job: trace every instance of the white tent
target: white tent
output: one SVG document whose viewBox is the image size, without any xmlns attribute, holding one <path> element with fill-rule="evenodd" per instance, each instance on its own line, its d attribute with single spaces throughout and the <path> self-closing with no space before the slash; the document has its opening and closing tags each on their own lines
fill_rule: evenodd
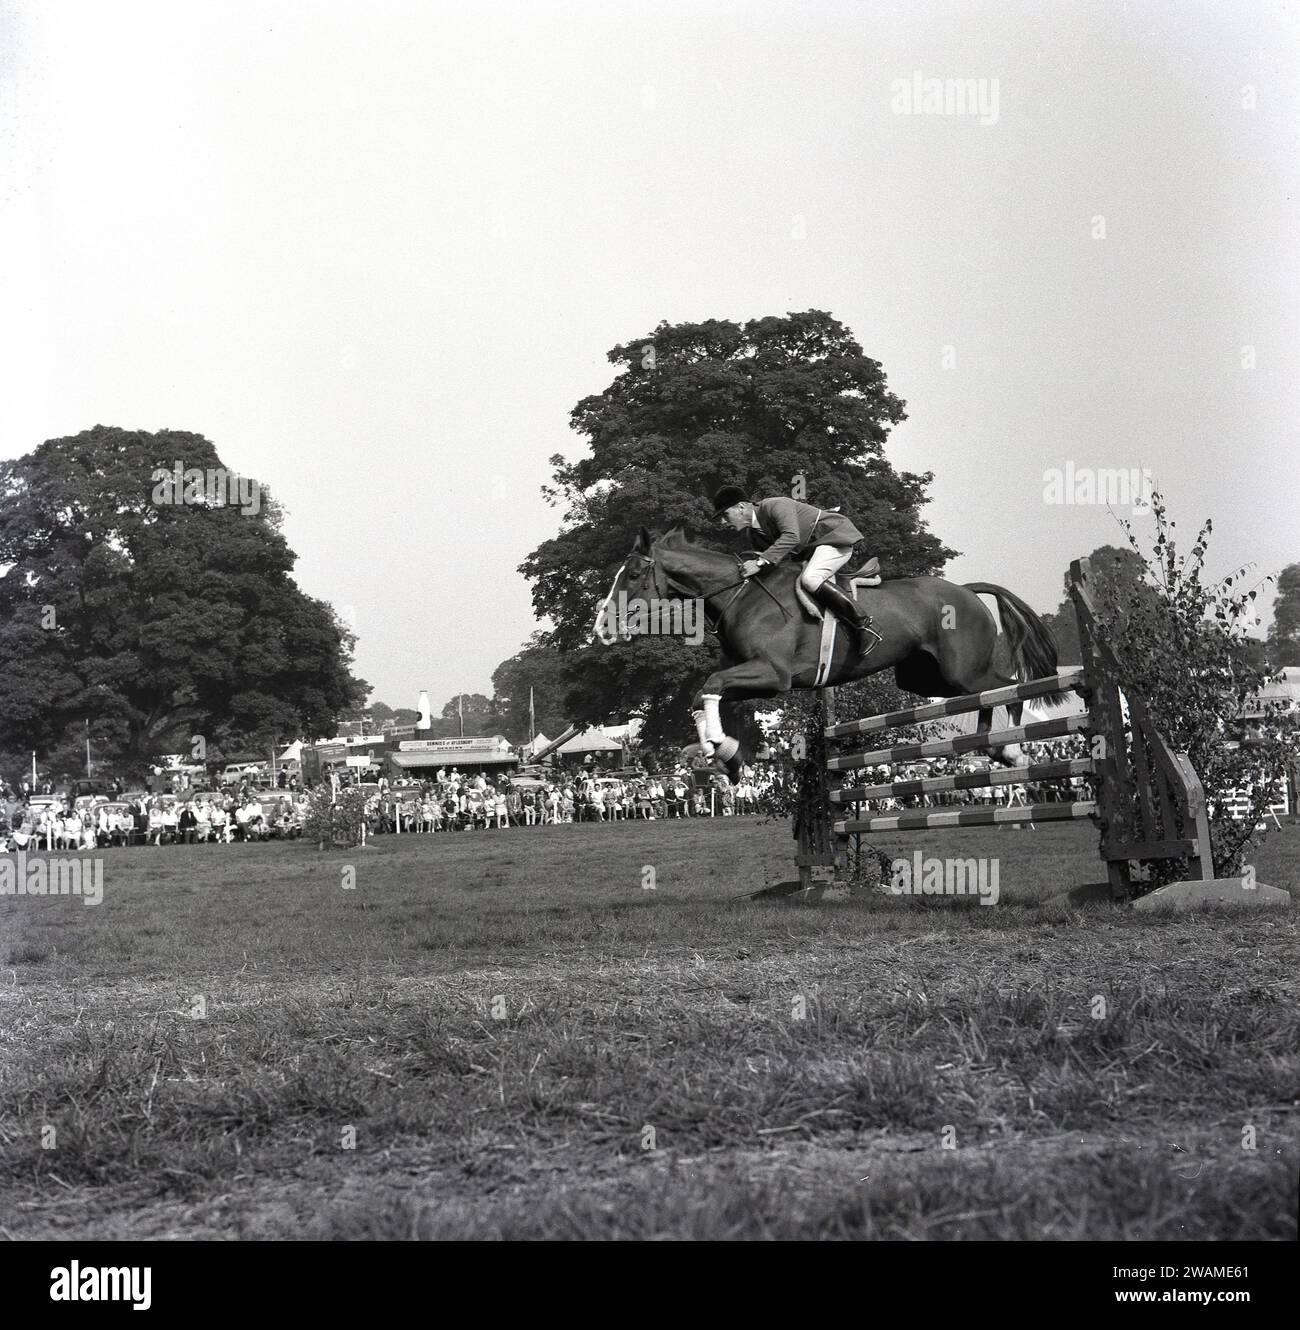
<svg viewBox="0 0 1300 1330">
<path fill-rule="evenodd" d="M 569 755 L 593 752 L 621 752 L 622 746 L 618 741 L 611 739 L 600 730 L 593 728 L 571 738 L 559 748 L 558 752 L 563 755 Z"/>
</svg>

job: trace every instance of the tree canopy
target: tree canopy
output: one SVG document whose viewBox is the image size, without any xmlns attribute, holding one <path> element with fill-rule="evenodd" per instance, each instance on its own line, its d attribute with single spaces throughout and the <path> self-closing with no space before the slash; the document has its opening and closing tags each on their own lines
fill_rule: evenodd
<svg viewBox="0 0 1300 1330">
<path fill-rule="evenodd" d="M 97 752 L 136 768 L 161 754 L 214 746 L 218 751 L 300 735 L 321 735 L 368 691 L 350 672 L 353 640 L 327 604 L 303 594 L 290 575 L 296 558 L 280 533 L 281 512 L 267 491 L 247 478 L 226 490 L 209 485 L 174 493 L 158 479 L 179 465 L 184 473 L 232 478 L 212 443 L 198 434 L 167 430 L 155 434 L 100 426 L 80 434 L 46 442 L 24 458 L 0 463 L 0 748 L 49 750 L 80 736 L 87 723 Z M 255 494 L 255 503 L 239 502 L 239 494 Z"/>
<path fill-rule="evenodd" d="M 555 738 L 570 724 L 565 699 L 573 684 L 568 663 L 559 651 L 546 645 L 543 634 L 535 633 L 523 650 L 502 663 L 492 675 L 494 694 L 493 705 L 504 721 L 502 731 L 514 744 L 526 743 L 530 737 L 529 700 L 532 695 L 535 732 Z"/>
<path fill-rule="evenodd" d="M 1271 666 L 1278 670 L 1288 666 L 1300 666 L 1300 563 L 1287 565 L 1278 576 L 1276 597 L 1274 603 L 1274 620 L 1267 637 L 1268 658 Z"/>
<path fill-rule="evenodd" d="M 519 569 L 533 584 L 534 608 L 555 625 L 546 642 L 566 654 L 573 681 L 562 709 L 571 719 L 597 722 L 613 715 L 642 715 L 648 743 L 682 737 L 690 694 L 719 657 L 712 638 L 695 649 L 671 637 L 645 638 L 608 648 L 588 646 L 596 608 L 641 525 L 660 530 L 681 522 L 713 548 L 740 548 L 739 538 L 711 520 L 711 495 L 721 483 L 738 483 L 756 498 L 792 493 L 822 507 L 842 507 L 866 537 L 868 552 L 879 555 L 890 576 L 935 574 L 954 553 L 927 530 L 920 516 L 932 474 L 896 473 L 881 452 L 891 427 L 905 418 L 904 404 L 888 389 L 880 363 L 868 357 L 847 329 L 826 312 L 812 310 L 740 324 L 723 320 L 660 326 L 611 350 L 607 357 L 619 371 L 606 389 L 577 403 L 570 420 L 591 451 L 573 463 L 556 454 L 548 499 L 563 510 L 563 530 L 534 550 Z"/>
</svg>

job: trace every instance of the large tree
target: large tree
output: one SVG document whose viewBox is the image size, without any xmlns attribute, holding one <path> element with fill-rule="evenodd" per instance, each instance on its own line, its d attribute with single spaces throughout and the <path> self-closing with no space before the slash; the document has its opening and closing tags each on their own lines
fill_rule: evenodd
<svg viewBox="0 0 1300 1330">
<path fill-rule="evenodd" d="M 280 532 L 281 512 L 267 491 L 245 477 L 242 500 L 212 443 L 198 434 L 167 430 L 155 434 L 100 426 L 75 436 L 48 441 L 27 456 L 0 464 L 0 747 L 47 750 L 82 734 L 88 722 L 95 751 L 134 768 L 165 752 L 220 751 L 331 730 L 339 714 L 365 697 L 366 686 L 350 674 L 352 639 L 329 606 L 302 593 L 290 576 L 295 558 Z M 159 479 L 179 465 L 182 473 L 204 472 L 206 484 L 176 489 Z"/>
<path fill-rule="evenodd" d="M 565 697 L 573 685 L 567 659 L 559 650 L 546 644 L 545 634 L 533 634 L 525 648 L 499 666 L 492 677 L 494 691 L 493 708 L 506 721 L 502 731 L 514 744 L 526 743 L 530 737 L 530 697 L 532 701 L 534 731 L 553 738 L 562 733 L 569 723 Z"/>
<path fill-rule="evenodd" d="M 1276 671 L 1288 666 L 1300 666 L 1300 564 L 1291 564 L 1282 570 L 1277 581 L 1277 593 L 1274 603 L 1274 621 L 1268 633 L 1267 644 L 1269 663 Z"/>
<path fill-rule="evenodd" d="M 1093 599 L 1109 613 L 1118 613 L 1117 606 L 1140 604 L 1153 613 L 1158 601 L 1158 592 L 1146 582 L 1146 569 L 1140 556 L 1131 549 L 1108 545 L 1094 549 L 1089 556 Z M 1043 617 L 1057 644 L 1059 662 L 1064 665 L 1082 664 L 1077 618 L 1073 600 L 1069 594 L 1070 578 L 1068 568 L 1062 571 L 1063 593 L 1057 612 Z"/>
<path fill-rule="evenodd" d="M 503 732 L 505 720 L 497 711 L 492 699 L 477 693 L 462 693 L 453 697 L 442 707 L 441 722 L 435 717 L 430 737 L 450 737 L 459 735 L 462 725 L 466 737 L 487 737 Z"/>
<path fill-rule="evenodd" d="M 690 695 L 719 658 L 711 638 L 696 649 L 670 638 L 642 639 L 610 648 L 588 647 L 596 607 L 641 525 L 660 530 L 679 522 L 695 528 L 701 539 L 716 548 L 738 548 L 738 539 L 711 521 L 710 495 L 720 483 L 737 482 L 756 497 L 792 493 L 822 507 L 842 506 L 866 536 L 866 546 L 894 577 L 936 573 L 954 553 L 927 531 L 920 516 L 931 474 L 896 473 L 881 452 L 890 428 L 905 418 L 904 405 L 887 387 L 883 370 L 833 316 L 814 310 L 739 324 L 727 321 L 668 325 L 612 349 L 607 357 L 620 371 L 605 391 L 582 400 L 572 412 L 572 426 L 589 443 L 590 453 L 571 463 L 557 454 L 548 499 L 564 508 L 563 531 L 534 550 L 520 569 L 533 583 L 534 608 L 555 623 L 550 642 L 567 654 L 573 679 L 564 710 L 575 719 L 598 721 L 615 715 L 642 714 L 647 743 L 683 737 Z"/>
</svg>

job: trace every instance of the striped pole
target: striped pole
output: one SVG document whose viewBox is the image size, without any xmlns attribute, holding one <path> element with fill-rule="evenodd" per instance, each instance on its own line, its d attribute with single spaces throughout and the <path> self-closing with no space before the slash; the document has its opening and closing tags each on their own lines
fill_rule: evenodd
<svg viewBox="0 0 1300 1330">
<path fill-rule="evenodd" d="M 828 759 L 828 768 L 832 770 L 856 770 L 868 766 L 901 763 L 936 757 L 947 757 L 962 753 L 1002 747 L 1023 742 L 1060 737 L 1085 731 L 1089 728 L 1090 720 L 1085 714 L 1048 721 L 1027 724 L 1000 731 L 989 731 L 942 740 L 910 744 Z"/>
<path fill-rule="evenodd" d="M 1066 691 L 1082 692 L 1085 686 L 1082 666 L 1061 671 L 1055 675 L 978 693 L 959 696 L 924 705 L 831 726 L 826 731 L 826 738 L 838 738 L 877 732 L 888 729 L 932 720 Z"/>
<path fill-rule="evenodd" d="M 1096 801 L 1077 801 L 1006 808 L 991 808 L 914 812 L 838 821 L 832 825 L 836 835 L 923 830 L 969 826 L 980 826 L 1077 820 L 1097 816 Z"/>
<path fill-rule="evenodd" d="M 1090 759 L 1083 758 L 1064 761 L 1033 764 L 1027 766 L 906 780 L 855 788 L 846 788 L 830 791 L 831 803 L 849 804 L 872 800 L 968 789 L 980 789 L 1040 781 L 1065 779 L 1094 774 L 1096 764 Z"/>
</svg>

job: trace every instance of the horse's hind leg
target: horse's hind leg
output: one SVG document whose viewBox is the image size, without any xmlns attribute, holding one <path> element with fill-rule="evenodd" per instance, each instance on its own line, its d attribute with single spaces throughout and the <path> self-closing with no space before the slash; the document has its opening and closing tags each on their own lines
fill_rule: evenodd
<svg viewBox="0 0 1300 1330">
<path fill-rule="evenodd" d="M 989 749 L 990 756 L 1004 766 L 1012 767 L 1024 764 L 1024 751 L 1018 744 L 1009 744 Z M 993 707 L 979 710 L 976 730 L 976 734 L 985 734 L 990 733 L 994 711 Z M 1011 727 L 1020 727 L 1023 715 L 1023 703 L 1018 701 L 1007 705 L 1008 722 Z"/>
</svg>

